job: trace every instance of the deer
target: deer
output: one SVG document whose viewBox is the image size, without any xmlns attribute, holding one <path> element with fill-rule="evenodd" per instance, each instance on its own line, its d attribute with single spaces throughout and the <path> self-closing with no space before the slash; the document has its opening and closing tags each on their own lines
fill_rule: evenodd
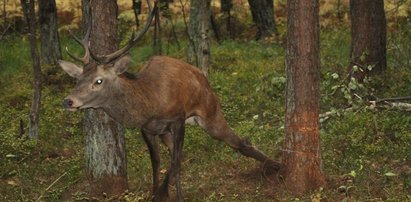
<svg viewBox="0 0 411 202">
<path fill-rule="evenodd" d="M 169 197 L 168 190 L 170 184 L 175 182 L 176 192 L 176 201 L 182 201 L 183 197 L 180 182 L 180 170 L 182 158 L 182 151 L 185 132 L 185 124 L 193 123 L 199 125 L 212 138 L 222 141 L 245 156 L 253 158 L 262 163 L 264 167 L 278 172 L 282 164 L 271 159 L 255 147 L 246 139 L 240 137 L 230 128 L 224 116 L 218 97 L 211 87 L 205 75 L 196 67 L 177 59 L 165 56 L 153 56 L 138 73 L 134 74 L 127 72 L 131 59 L 128 52 L 149 28 L 157 7 L 155 2 L 153 8 L 149 5 L 149 14 L 145 26 L 137 35 L 132 37 L 126 46 L 108 55 L 98 56 L 92 53 L 89 47 L 89 41 L 91 26 L 91 22 L 82 40 L 70 33 L 78 44 L 85 50 L 84 57 L 76 57 L 67 50 L 69 57 L 83 63 L 83 67 L 87 65 L 94 65 L 84 72 L 81 66 L 71 62 L 62 60 L 58 61 L 62 69 L 70 76 L 79 80 L 74 89 L 63 101 L 64 108 L 70 111 L 75 111 L 90 108 L 100 108 L 116 121 L 128 128 L 139 128 L 148 148 L 151 160 L 153 177 L 152 196 L 152 201 L 165 201 Z M 163 181 L 160 186 L 160 155 L 156 137 L 160 138 L 171 154 L 171 164 L 166 173 Z M 90 58 L 97 62 L 91 63 Z"/>
</svg>

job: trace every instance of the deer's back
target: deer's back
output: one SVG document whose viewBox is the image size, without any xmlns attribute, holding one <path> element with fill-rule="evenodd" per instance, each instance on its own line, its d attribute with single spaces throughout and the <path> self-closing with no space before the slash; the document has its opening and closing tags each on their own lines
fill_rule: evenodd
<svg viewBox="0 0 411 202">
<path fill-rule="evenodd" d="M 147 63 L 139 73 L 138 79 L 147 86 L 146 92 L 150 96 L 149 100 L 155 100 L 159 103 L 156 103 L 157 106 L 153 106 L 154 110 L 158 116 L 164 116 L 165 119 L 172 119 L 177 116 L 185 116 L 185 118 L 192 116 L 213 113 L 219 105 L 218 99 L 213 92 L 204 74 L 197 68 L 187 63 L 176 59 L 164 56 L 155 56 Z"/>
</svg>

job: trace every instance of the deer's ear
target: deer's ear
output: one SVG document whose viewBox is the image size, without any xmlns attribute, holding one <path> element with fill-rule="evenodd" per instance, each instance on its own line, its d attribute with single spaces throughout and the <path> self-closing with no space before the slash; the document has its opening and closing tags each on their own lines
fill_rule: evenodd
<svg viewBox="0 0 411 202">
<path fill-rule="evenodd" d="M 82 73 L 83 72 L 82 68 L 78 67 L 76 64 L 62 60 L 59 60 L 58 62 L 62 69 L 68 74 L 72 77 L 78 79 Z"/>
<path fill-rule="evenodd" d="M 116 61 L 114 65 L 114 69 L 116 74 L 119 75 L 125 72 L 126 71 L 131 60 L 130 56 L 126 55 L 128 56 L 125 56 Z"/>
</svg>

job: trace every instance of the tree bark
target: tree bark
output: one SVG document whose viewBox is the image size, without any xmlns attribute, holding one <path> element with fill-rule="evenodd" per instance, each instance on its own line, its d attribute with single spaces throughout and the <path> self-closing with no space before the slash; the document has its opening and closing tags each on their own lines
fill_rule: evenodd
<svg viewBox="0 0 411 202">
<path fill-rule="evenodd" d="M 351 46 L 351 59 L 354 65 L 356 65 L 362 68 L 363 72 L 357 72 L 352 75 L 360 81 L 363 81 L 365 75 L 370 71 L 366 69 L 369 65 L 373 66 L 371 73 L 381 73 L 385 70 L 387 65 L 386 58 L 386 22 L 384 8 L 384 0 L 351 0 L 350 3 L 351 23 L 352 27 L 351 34 L 352 39 Z"/>
<path fill-rule="evenodd" d="M 140 0 L 132 0 L 133 10 L 135 16 L 136 26 L 138 28 L 140 24 L 138 17 L 139 14 L 141 14 L 142 1 Z"/>
<path fill-rule="evenodd" d="M 41 70 L 39 54 L 37 49 L 36 32 L 36 26 L 35 9 L 34 0 L 27 1 L 25 0 L 21 0 L 21 3 L 26 21 L 28 26 L 29 32 L 29 38 L 31 50 L 31 54 L 33 65 L 33 97 L 32 104 L 30 109 L 29 118 L 29 137 L 33 138 L 37 138 L 39 133 L 39 119 L 41 99 Z"/>
<path fill-rule="evenodd" d="M 221 12 L 222 12 L 225 19 L 225 26 L 227 30 L 227 33 L 229 33 L 230 38 L 234 38 L 234 34 L 235 34 L 231 24 L 232 22 L 231 23 L 232 18 L 231 13 L 231 9 L 233 8 L 233 4 L 232 0 L 221 0 Z"/>
<path fill-rule="evenodd" d="M 211 13 L 210 8 L 211 0 L 191 0 L 190 16 L 188 28 L 189 40 L 189 44 L 187 52 L 187 60 L 189 63 L 201 68 L 202 71 L 207 77 L 208 73 L 208 68 L 210 64 L 210 30 L 210 19 Z"/>
<path fill-rule="evenodd" d="M 221 12 L 223 13 L 227 13 L 228 15 L 231 10 L 233 6 L 233 4 L 232 0 L 221 0 Z"/>
<path fill-rule="evenodd" d="M 3 24 L 6 25 L 7 25 L 8 21 L 7 23 L 7 12 L 6 8 L 7 0 L 3 0 Z"/>
<path fill-rule="evenodd" d="M 157 55 L 162 55 L 162 41 L 161 24 L 160 12 L 158 9 L 155 14 L 154 21 L 154 32 L 153 45 L 154 53 Z M 165 6 L 163 5 L 159 5 L 161 6 L 160 9 L 166 9 L 162 6 Z M 167 5 L 166 3 L 167 7 L 166 7 L 168 10 L 168 3 Z M 169 12 L 167 11 L 166 11 L 164 12 Z"/>
<path fill-rule="evenodd" d="M 284 168 L 281 172 L 285 178 L 286 189 L 295 195 L 301 195 L 311 190 L 324 186 L 325 180 L 321 168 L 319 126 L 319 111 L 320 107 L 319 76 L 320 65 L 319 48 L 319 5 L 318 0 L 303 1 L 295 0 L 287 0 L 287 43 L 286 66 L 287 80 L 286 103 L 285 130 L 285 140 L 283 148 L 283 160 Z"/>
<path fill-rule="evenodd" d="M 277 33 L 277 31 L 275 21 L 273 5 L 273 0 L 248 0 L 253 19 L 256 25 L 258 30 L 256 36 L 256 40 L 267 38 L 265 37 L 270 37 Z"/>
<path fill-rule="evenodd" d="M 125 145 L 123 127 L 101 110 L 90 109 L 86 111 L 83 130 L 86 135 L 86 165 L 91 187 L 91 194 L 96 197 L 102 197 L 104 192 L 110 197 L 120 196 L 128 187 L 127 180 L 127 171 L 126 152 Z M 92 25 L 92 29 L 90 37 L 90 47 L 92 52 L 97 55 L 101 55 L 108 54 L 117 50 L 117 20 L 118 8 L 115 0 L 105 1 L 107 0 L 93 0 L 91 4 Z M 83 68 L 95 66 L 89 65 Z M 84 4 L 88 0 L 83 0 Z"/>
<path fill-rule="evenodd" d="M 39 0 L 39 22 L 40 28 L 41 50 L 41 58 L 43 63 L 48 64 L 57 64 L 57 60 L 61 59 L 62 57 L 60 46 L 57 23 L 57 17 L 56 4 L 55 0 Z"/>
</svg>

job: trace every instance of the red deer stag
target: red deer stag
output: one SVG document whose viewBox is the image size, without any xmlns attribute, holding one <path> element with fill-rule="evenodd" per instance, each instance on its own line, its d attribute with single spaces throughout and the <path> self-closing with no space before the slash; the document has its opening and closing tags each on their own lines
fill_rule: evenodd
<svg viewBox="0 0 411 202">
<path fill-rule="evenodd" d="M 85 50 L 85 56 L 81 58 L 68 54 L 73 58 L 84 63 L 83 65 L 91 65 L 90 57 L 98 62 L 95 66 L 86 71 L 71 62 L 59 61 L 60 67 L 71 76 L 78 79 L 76 87 L 64 100 L 64 106 L 67 110 L 74 111 L 87 108 L 101 108 L 115 120 L 129 128 L 141 128 L 142 134 L 150 152 L 153 172 L 153 201 L 165 201 L 168 196 L 168 188 L 171 181 L 175 179 L 176 191 L 176 200 L 181 202 L 182 196 L 179 175 L 185 129 L 185 123 L 189 121 L 195 122 L 200 126 L 212 137 L 222 141 L 245 156 L 253 158 L 263 163 L 265 167 L 275 170 L 280 169 L 280 163 L 272 160 L 254 147 L 246 140 L 236 135 L 226 122 L 221 109 L 219 99 L 212 90 L 206 78 L 198 68 L 179 60 L 163 56 L 155 56 L 146 64 L 140 72 L 134 75 L 126 72 L 130 59 L 127 55 L 129 50 L 136 42 L 149 28 L 156 8 L 156 4 L 150 10 L 145 27 L 138 35 L 133 37 L 125 47 L 111 54 L 99 57 L 91 54 L 88 44 L 91 26 L 88 29 L 83 40 L 74 37 L 76 41 L 82 45 Z M 159 185 L 160 161 L 158 145 L 154 138 L 157 134 L 172 154 L 171 165 L 161 186 Z"/>
</svg>

